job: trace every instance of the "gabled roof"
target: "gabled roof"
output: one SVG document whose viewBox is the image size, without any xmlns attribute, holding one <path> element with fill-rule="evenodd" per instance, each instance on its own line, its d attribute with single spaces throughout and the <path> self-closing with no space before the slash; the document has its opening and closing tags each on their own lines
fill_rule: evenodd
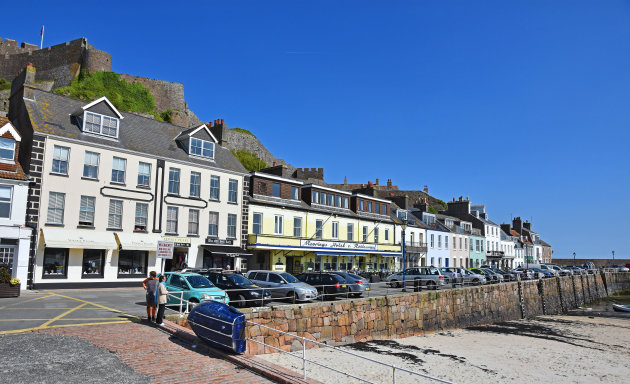
<svg viewBox="0 0 630 384">
<path fill-rule="evenodd" d="M 180 138 L 186 136 L 190 137 L 194 135 L 194 134 L 203 129 L 208 133 L 215 143 L 218 143 L 218 141 L 207 126 L 204 124 L 201 125 L 195 128 L 191 128 L 183 131 L 179 134 L 177 138 Z"/>
<path fill-rule="evenodd" d="M 123 116 L 118 110 L 107 98 L 107 97 L 104 96 L 87 104 L 80 108 L 84 111 L 102 102 L 104 102 L 114 111 L 120 120 L 124 118 Z"/>
<path fill-rule="evenodd" d="M 3 116 L 0 116 L 0 136 L 1 136 L 8 132 L 12 135 L 15 140 L 15 141 L 20 142 L 21 140 L 21 136 L 17 131 L 12 124 L 9 119 Z"/>
<path fill-rule="evenodd" d="M 119 149 L 132 151 L 166 159 L 182 161 L 196 164 L 202 167 L 211 167 L 228 170 L 236 173 L 247 174 L 248 172 L 229 150 L 219 145 L 215 146 L 215 155 L 213 160 L 198 158 L 188 155 L 175 139 L 183 132 L 181 127 L 142 116 L 138 114 L 127 112 L 121 113 L 125 120 L 120 122 L 118 141 L 96 135 L 83 132 L 77 119 L 71 115 L 73 111 L 80 109 L 86 104 L 82 101 L 42 90 L 33 89 L 33 99 L 23 99 L 30 121 L 35 132 L 69 139 L 79 140 L 85 143 L 108 147 L 113 150 Z"/>
</svg>

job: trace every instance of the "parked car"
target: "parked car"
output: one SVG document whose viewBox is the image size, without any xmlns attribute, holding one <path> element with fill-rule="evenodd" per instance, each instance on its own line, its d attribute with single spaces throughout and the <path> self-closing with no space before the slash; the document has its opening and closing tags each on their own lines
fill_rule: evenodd
<svg viewBox="0 0 630 384">
<path fill-rule="evenodd" d="M 493 277 L 493 282 L 498 283 L 505 281 L 503 275 L 500 274 L 494 271 L 494 269 L 488 268 L 480 268 L 485 271 L 494 276 L 496 276 L 496 281 Z"/>
<path fill-rule="evenodd" d="M 195 273 L 165 272 L 166 280 L 165 284 L 169 292 L 167 305 L 180 305 L 180 298 L 184 300 L 183 305 L 185 306 L 188 301 L 188 311 L 196 305 L 201 302 L 214 300 L 223 302 L 229 304 L 229 298 L 226 292 L 217 287 L 205 277 Z"/>
<path fill-rule="evenodd" d="M 572 274 L 571 271 L 568 270 L 560 267 L 556 265 L 549 264 L 548 266 L 552 268 L 553 270 L 557 272 L 557 276 L 567 276 L 571 274 Z"/>
<path fill-rule="evenodd" d="M 510 281 L 516 281 L 517 279 L 517 277 L 515 273 L 510 272 L 502 270 L 498 268 L 492 268 L 491 270 L 496 273 L 501 274 L 503 277 L 503 281 L 507 282 Z"/>
<path fill-rule="evenodd" d="M 535 278 L 534 275 L 534 271 L 525 268 L 520 267 L 513 269 L 511 272 L 517 275 L 518 275 L 521 280 L 530 280 Z"/>
<path fill-rule="evenodd" d="M 485 276 L 471 271 L 461 267 L 447 267 L 445 268 L 441 268 L 440 270 L 444 269 L 449 270 L 455 270 L 461 275 L 460 279 L 461 283 L 465 286 L 470 285 L 479 285 L 488 283 Z"/>
<path fill-rule="evenodd" d="M 545 276 L 550 277 L 559 276 L 559 271 L 554 269 L 552 266 L 545 264 L 529 264 L 530 269 L 531 268 L 536 268 L 550 273 Z"/>
<path fill-rule="evenodd" d="M 445 276 L 453 287 L 463 284 L 463 278 L 460 271 L 455 267 L 443 267 L 439 269 L 441 273 L 441 274 Z"/>
<path fill-rule="evenodd" d="M 484 276 L 486 280 L 485 284 L 495 283 L 498 278 L 488 272 L 487 273 L 484 269 L 478 268 L 469 268 L 468 270 L 473 273 L 478 274 Z"/>
<path fill-rule="evenodd" d="M 630 271 L 630 269 L 624 266 L 618 265 L 613 265 L 612 268 L 614 268 L 618 270 L 620 272 L 626 272 Z"/>
<path fill-rule="evenodd" d="M 431 289 L 438 289 L 444 287 L 447 283 L 447 278 L 441 274 L 438 268 L 432 267 L 417 267 L 413 268 L 407 268 L 405 271 L 406 286 L 415 286 L 416 282 L 421 287 L 425 287 Z M 388 285 L 394 287 L 402 287 L 403 272 L 398 272 L 388 276 L 385 280 Z"/>
<path fill-rule="evenodd" d="M 271 292 L 272 297 L 286 299 L 290 301 L 309 301 L 317 299 L 318 295 L 317 289 L 305 283 L 300 281 L 290 274 L 285 272 L 262 270 L 252 270 L 247 272 L 247 278 L 257 285 L 264 288 L 268 288 Z"/>
<path fill-rule="evenodd" d="M 207 278 L 216 286 L 226 291 L 233 306 L 237 307 L 256 306 L 264 306 L 265 302 L 269 302 L 272 299 L 270 290 L 261 288 L 240 274 L 221 272 L 212 272 L 208 271 L 199 273 Z"/>
<path fill-rule="evenodd" d="M 310 285 L 316 288 L 318 292 L 324 299 L 329 298 L 334 298 L 340 296 L 346 297 L 349 293 L 349 289 L 346 283 L 346 279 L 342 276 L 331 272 L 312 272 L 308 273 L 303 273 L 296 276 L 297 279 Z"/>
<path fill-rule="evenodd" d="M 536 278 L 545 278 L 554 277 L 555 275 L 553 272 L 547 269 L 543 269 L 534 267 L 530 268 L 535 272 L 538 273 L 538 277 Z"/>
<path fill-rule="evenodd" d="M 350 296 L 361 297 L 365 292 L 370 291 L 371 287 L 369 280 L 358 275 L 346 272 L 335 271 L 334 273 L 341 276 L 345 279 L 347 285 L 350 291 Z"/>
</svg>

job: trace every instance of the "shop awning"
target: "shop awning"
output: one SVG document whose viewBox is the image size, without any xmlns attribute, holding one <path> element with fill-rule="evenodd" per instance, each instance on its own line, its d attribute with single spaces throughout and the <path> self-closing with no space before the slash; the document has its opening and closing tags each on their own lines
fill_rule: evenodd
<svg viewBox="0 0 630 384">
<path fill-rule="evenodd" d="M 69 230 L 61 228 L 52 228 L 46 227 L 41 230 L 45 246 L 51 248 L 64 248 L 87 249 L 117 249 L 117 244 L 113 232 L 102 232 L 87 230 Z"/>
<path fill-rule="evenodd" d="M 123 233 L 117 232 L 115 234 L 121 249 L 124 250 L 157 251 L 157 243 L 163 238 L 159 235 L 147 234 Z"/>
<path fill-rule="evenodd" d="M 209 245 L 202 245 L 203 248 L 215 254 L 221 254 L 225 256 L 234 257 L 242 257 L 251 256 L 252 254 L 246 251 L 239 247 L 233 246 Z"/>
</svg>

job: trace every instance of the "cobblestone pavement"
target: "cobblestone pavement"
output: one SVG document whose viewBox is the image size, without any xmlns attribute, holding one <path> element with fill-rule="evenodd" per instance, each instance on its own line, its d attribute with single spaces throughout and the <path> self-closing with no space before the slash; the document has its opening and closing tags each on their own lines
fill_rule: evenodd
<svg viewBox="0 0 630 384">
<path fill-rule="evenodd" d="M 247 383 L 272 383 L 268 379 L 228 362 L 210 355 L 199 353 L 188 345 L 171 336 L 167 333 L 148 324 L 133 322 L 131 323 L 37 330 L 32 333 L 72 336 L 88 339 L 98 347 L 106 349 L 115 354 L 121 362 L 129 366 L 139 373 L 151 377 L 153 383 L 228 383 L 232 384 Z M 37 362 L 33 362 L 33 367 L 37 366 Z"/>
</svg>

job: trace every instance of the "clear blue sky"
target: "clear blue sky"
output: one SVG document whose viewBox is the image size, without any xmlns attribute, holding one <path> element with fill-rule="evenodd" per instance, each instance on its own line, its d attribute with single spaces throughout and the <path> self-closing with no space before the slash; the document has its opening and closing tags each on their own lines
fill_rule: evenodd
<svg viewBox="0 0 630 384">
<path fill-rule="evenodd" d="M 630 176 L 630 1 L 522 1 L 437 1 L 251 1 L 209 2 L 180 9 L 180 3 L 154 1 L 139 5 L 132 1 L 64 4 L 5 4 L 0 36 L 38 44 L 41 25 L 46 24 L 45 46 L 85 36 L 96 47 L 112 53 L 114 71 L 184 83 L 188 106 L 204 121 L 223 118 L 229 126 L 251 129 L 275 155 L 295 166 L 324 167 L 327 182 L 365 183 L 378 177 L 383 182 L 389 178 L 403 189 L 420 189 L 427 183 L 433 196 L 448 200 L 461 194 L 486 205 L 492 221 L 507 222 L 512 215 L 533 219 L 533 228 L 554 247 L 556 257 L 570 257 L 575 250 L 579 257 L 608 257 L 614 249 L 617 257 L 630 258 L 628 229 Z"/>
</svg>

